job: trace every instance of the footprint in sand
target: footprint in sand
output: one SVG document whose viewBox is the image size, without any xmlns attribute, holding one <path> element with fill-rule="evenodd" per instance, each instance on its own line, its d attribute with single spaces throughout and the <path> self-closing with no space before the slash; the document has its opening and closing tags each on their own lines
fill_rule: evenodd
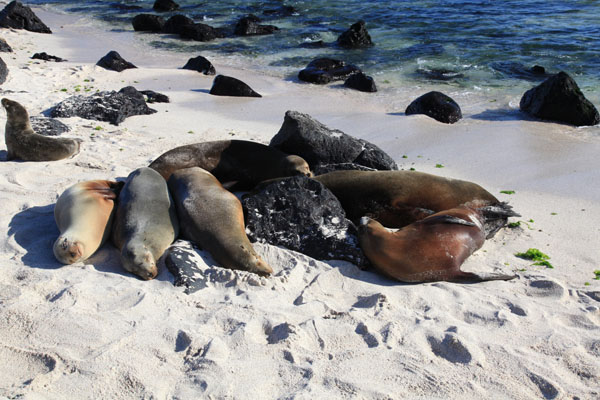
<svg viewBox="0 0 600 400">
<path fill-rule="evenodd" d="M 43 376 L 53 371 L 57 365 L 57 360 L 52 356 L 47 354 L 31 352 L 10 347 L 0 347 L 0 375 L 2 378 L 2 383 L 0 386 L 0 395 L 7 394 L 17 389 L 24 388 L 30 385 L 36 380 L 42 379 Z M 8 390 L 8 393 L 3 393 L 3 389 Z"/>
<path fill-rule="evenodd" d="M 529 282 L 529 286 L 526 290 L 527 294 L 531 296 L 540 297 L 546 297 L 560 299 L 564 297 L 566 292 L 565 288 L 557 282 L 549 280 L 537 280 Z"/>
<path fill-rule="evenodd" d="M 360 322 L 357 326 L 354 332 L 361 336 L 369 348 L 377 347 L 379 345 L 379 341 L 376 336 L 372 333 L 370 333 L 368 328 L 364 323 Z"/>
<path fill-rule="evenodd" d="M 473 359 L 472 354 L 455 332 L 446 332 L 446 336 L 441 340 L 433 336 L 428 336 L 427 339 L 430 345 L 432 352 L 437 356 L 445 359 L 453 363 L 469 364 Z"/>
<path fill-rule="evenodd" d="M 553 384 L 543 377 L 534 373 L 530 372 L 528 375 L 529 379 L 538 387 L 542 395 L 546 399 L 554 399 L 558 397 L 561 391 Z"/>
<path fill-rule="evenodd" d="M 181 352 L 185 350 L 190 346 L 192 341 L 189 335 L 184 331 L 180 330 L 178 333 L 175 343 L 175 351 L 177 352 Z"/>
<path fill-rule="evenodd" d="M 14 300 L 21 296 L 21 291 L 19 287 L 10 285 L 0 284 L 0 305 L 4 305 L 9 304 Z"/>
<path fill-rule="evenodd" d="M 521 307 L 510 302 L 506 304 L 512 313 L 519 316 L 526 316 L 528 315 L 526 311 Z"/>
</svg>

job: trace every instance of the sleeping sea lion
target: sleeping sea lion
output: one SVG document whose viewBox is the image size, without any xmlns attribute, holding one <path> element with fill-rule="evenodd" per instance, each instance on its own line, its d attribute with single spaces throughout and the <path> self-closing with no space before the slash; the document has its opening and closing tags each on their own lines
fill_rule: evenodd
<svg viewBox="0 0 600 400">
<path fill-rule="evenodd" d="M 486 218 L 485 228 L 487 237 L 493 236 L 506 222 L 509 216 L 517 216 L 508 204 L 500 202 L 497 198 L 477 184 L 471 182 L 437 176 L 425 173 L 412 171 L 333 171 L 313 178 L 325 185 L 340 201 L 349 219 L 357 223 L 362 216 L 369 216 L 389 228 L 400 228 L 440 211 L 450 209 L 463 204 L 469 204 L 483 211 Z"/>
<path fill-rule="evenodd" d="M 178 235 L 179 229 L 175 207 L 164 179 L 153 169 L 143 167 L 132 172 L 128 177 L 118 197 L 118 203 L 114 219 L 111 237 L 113 243 L 121 252 L 121 259 L 124 269 L 135 274 L 146 280 L 153 279 L 158 273 L 156 262 Z"/>
<path fill-rule="evenodd" d="M 61 138 L 49 137 L 35 133 L 31 127 L 28 112 L 22 105 L 9 99 L 3 98 L 1 102 L 7 113 L 7 120 L 5 130 L 5 139 L 7 150 L 7 155 L 6 160 L 20 159 L 26 161 L 54 161 L 70 157 L 78 153 L 80 149 L 81 139 Z"/>
<path fill-rule="evenodd" d="M 55 242 L 53 248 L 54 255 L 60 263 L 69 264 L 88 259 L 107 240 L 110 235 L 115 202 L 122 184 L 117 182 L 105 180 L 92 180 L 78 183 L 68 188 L 59 196 L 54 209 L 55 220 L 61 233 Z"/>
<path fill-rule="evenodd" d="M 367 217 L 362 218 L 359 227 L 359 241 L 362 249 L 375 268 L 389 277 L 406 282 L 507 280 L 512 279 L 517 275 L 487 274 L 479 274 L 461 271 L 460 266 L 471 254 L 482 246 L 485 240 L 484 218 L 481 212 L 469 207 L 461 206 L 452 209 L 439 212 L 405 227 L 395 232 L 391 232 L 378 222 Z"/>
<path fill-rule="evenodd" d="M 242 206 L 238 198 L 233 194 L 226 190 L 212 174 L 198 167 L 177 170 L 169 177 L 168 186 L 174 199 L 181 226 L 182 236 L 208 251 L 219 264 L 226 268 L 248 271 L 267 276 L 273 272 L 272 268 L 255 252 L 245 233 L 244 219 Z"/>
<path fill-rule="evenodd" d="M 258 143 L 241 140 L 222 140 L 205 142 L 177 147 L 164 153 L 151 163 L 149 167 L 155 169 L 167 180 L 173 172 L 180 169 L 194 167 L 199 167 L 211 173 L 223 184 L 230 183 L 235 184 L 240 189 L 250 189 L 260 182 L 270 179 L 298 175 L 313 176 L 305 160 L 298 156 L 286 154 L 274 148 Z"/>
</svg>

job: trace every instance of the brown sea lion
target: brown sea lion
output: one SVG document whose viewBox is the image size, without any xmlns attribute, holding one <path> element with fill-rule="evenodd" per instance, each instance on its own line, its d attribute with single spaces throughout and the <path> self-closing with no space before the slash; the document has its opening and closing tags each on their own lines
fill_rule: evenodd
<svg viewBox="0 0 600 400">
<path fill-rule="evenodd" d="M 165 180 L 153 169 L 143 167 L 132 172 L 128 177 L 118 197 L 118 203 L 113 223 L 111 238 L 113 243 L 121 252 L 121 259 L 124 269 L 137 275 L 146 280 L 153 279 L 158 274 L 157 261 L 177 236 L 179 231 L 179 225 L 174 204 L 168 190 Z"/>
<path fill-rule="evenodd" d="M 193 167 L 199 167 L 211 173 L 222 183 L 235 183 L 238 189 L 250 189 L 260 182 L 270 179 L 298 175 L 313 176 L 305 160 L 298 156 L 286 154 L 274 148 L 258 143 L 241 140 L 222 140 L 205 142 L 177 147 L 164 153 L 151 163 L 149 167 L 155 169 L 167 180 L 175 170 Z"/>
<path fill-rule="evenodd" d="M 517 275 L 489 274 L 479 274 L 461 271 L 460 266 L 471 254 L 482 246 L 485 240 L 485 232 L 483 228 L 484 218 L 480 211 L 466 206 L 462 206 L 439 212 L 405 227 L 395 232 L 391 232 L 378 222 L 367 217 L 362 218 L 359 227 L 359 240 L 362 250 L 377 270 L 390 277 L 405 282 L 507 280 L 515 278 Z"/>
<path fill-rule="evenodd" d="M 340 201 L 349 219 L 357 223 L 362 216 L 369 216 L 389 228 L 400 228 L 440 211 L 450 209 L 463 204 L 469 204 L 482 210 L 486 217 L 486 236 L 491 237 L 506 221 L 509 216 L 517 216 L 506 203 L 502 203 L 490 193 L 475 183 L 442 177 L 416 171 L 336 171 L 313 177 L 331 190 Z"/>
<path fill-rule="evenodd" d="M 35 133 L 31 127 L 28 112 L 22 105 L 9 99 L 3 98 L 1 102 L 7 113 L 7 120 L 5 130 L 5 139 L 7 150 L 7 155 L 6 160 L 20 159 L 26 161 L 53 161 L 71 157 L 79 152 L 82 139 L 62 138 L 49 137 Z"/>
<path fill-rule="evenodd" d="M 273 272 L 272 268 L 255 252 L 245 233 L 244 219 L 242 205 L 237 197 L 225 189 L 213 175 L 198 167 L 177 170 L 169 178 L 168 185 L 174 199 L 181 226 L 182 236 L 209 252 L 217 262 L 226 268 L 248 271 L 267 276 Z"/>
<path fill-rule="evenodd" d="M 54 209 L 55 220 L 61 233 L 54 244 L 53 251 L 57 260 L 65 264 L 70 264 L 88 259 L 107 240 L 110 235 L 115 202 L 122 184 L 117 182 L 105 180 L 92 180 L 78 183 L 68 188 L 59 196 Z"/>
</svg>

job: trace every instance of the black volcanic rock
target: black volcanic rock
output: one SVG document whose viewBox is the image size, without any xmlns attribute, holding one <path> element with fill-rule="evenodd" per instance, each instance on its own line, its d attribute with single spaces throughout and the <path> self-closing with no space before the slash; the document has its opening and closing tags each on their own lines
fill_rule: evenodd
<svg viewBox="0 0 600 400">
<path fill-rule="evenodd" d="M 120 72 L 126 69 L 137 68 L 136 66 L 129 62 L 123 59 L 119 54 L 119 53 L 113 50 L 108 53 L 98 61 L 96 65 L 100 66 L 106 69 L 115 71 Z"/>
<path fill-rule="evenodd" d="M 144 90 L 139 92 L 144 95 L 146 98 L 146 102 L 149 103 L 169 103 L 170 101 L 169 97 L 166 95 L 150 90 Z"/>
<path fill-rule="evenodd" d="M 221 75 L 217 75 L 214 80 L 212 87 L 209 93 L 213 95 L 222 96 L 247 97 L 262 97 L 259 93 L 255 92 L 252 88 L 242 81 L 232 77 Z"/>
<path fill-rule="evenodd" d="M 432 91 L 421 96 L 412 102 L 406 109 L 405 115 L 424 114 L 441 122 L 450 124 L 456 122 L 462 118 L 461 110 L 458 104 L 448 96 L 440 92 Z"/>
<path fill-rule="evenodd" d="M 6 6 L 0 13 L 0 27 L 6 28 L 23 29 L 34 32 L 43 33 L 52 33 L 49 27 L 44 24 L 33 12 L 30 8 L 17 1 L 13 1 Z"/>
<path fill-rule="evenodd" d="M 177 240 L 174 244 L 169 247 L 164 258 L 166 267 L 174 277 L 174 286 L 184 286 L 186 295 L 208 287 L 209 279 L 204 268 L 200 267 L 205 265 L 204 261 L 193 244 L 188 241 L 182 240 Z"/>
<path fill-rule="evenodd" d="M 41 53 L 36 53 L 30 58 L 34 59 L 38 59 L 46 61 L 61 62 L 68 61 L 66 60 L 56 56 L 50 55 L 44 52 Z"/>
<path fill-rule="evenodd" d="M 10 45 L 2 38 L 0 38 L 0 52 L 13 52 L 13 51 Z"/>
<path fill-rule="evenodd" d="M 165 19 L 160 16 L 152 14 L 139 14 L 133 18 L 132 23 L 134 30 L 138 31 L 161 32 L 165 23 Z"/>
<path fill-rule="evenodd" d="M 179 27 L 179 33 L 181 37 L 198 41 L 204 42 L 213 40 L 219 38 L 223 38 L 224 36 L 220 30 L 212 27 L 208 25 L 200 23 L 191 24 L 183 25 Z"/>
<path fill-rule="evenodd" d="M 237 22 L 234 32 L 235 35 L 242 36 L 264 35 L 273 33 L 279 29 L 278 27 L 271 25 L 263 25 L 259 24 L 260 20 L 259 18 L 253 15 L 249 15 L 242 18 Z"/>
<path fill-rule="evenodd" d="M 344 82 L 344 86 L 364 92 L 377 92 L 377 88 L 373 78 L 364 74 L 364 73 L 360 72 L 352 75 Z"/>
<path fill-rule="evenodd" d="M 48 118 L 39 116 L 31 116 L 30 119 L 31 126 L 35 133 L 47 136 L 58 136 L 66 132 L 70 131 L 70 128 L 66 125 L 58 120 L 52 118 Z"/>
<path fill-rule="evenodd" d="M 342 47 L 347 48 L 355 48 L 368 47 L 373 45 L 371 38 L 365 26 L 365 22 L 362 20 L 360 20 L 354 24 L 346 31 L 339 36 L 337 40 L 337 44 Z"/>
<path fill-rule="evenodd" d="M 9 71 L 7 66 L 5 62 L 0 58 L 0 84 L 4 83 L 6 80 L 8 76 Z"/>
<path fill-rule="evenodd" d="M 153 9 L 160 12 L 164 12 L 173 11 L 179 8 L 178 4 L 172 0 L 156 0 L 153 6 Z"/>
<path fill-rule="evenodd" d="M 359 68 L 351 64 L 347 64 L 343 61 L 329 58 L 319 58 L 310 62 L 307 67 L 299 72 L 298 78 L 303 81 L 319 84 L 325 84 L 334 81 L 347 79 L 352 74 L 360 72 Z"/>
<path fill-rule="evenodd" d="M 202 56 L 198 56 L 194 58 L 190 58 L 187 62 L 182 68 L 197 71 L 202 73 L 206 75 L 215 75 L 216 72 L 214 67 L 209 60 Z"/>
<path fill-rule="evenodd" d="M 190 18 L 184 15 L 180 14 L 176 14 L 171 17 L 167 20 L 163 26 L 162 31 L 165 33 L 177 34 L 181 34 L 182 27 L 188 25 L 193 25 L 194 21 Z"/>
<path fill-rule="evenodd" d="M 520 109 L 525 112 L 535 117 L 547 120 L 566 123 L 577 126 L 586 126 L 600 124 L 600 116 L 598 110 L 590 101 L 586 99 L 576 83 L 567 73 L 561 71 L 557 74 L 552 76 L 537 86 L 527 91 L 522 97 L 520 103 Z"/>
<path fill-rule="evenodd" d="M 51 110 L 50 116 L 54 118 L 64 117 L 66 118 L 75 116 L 86 119 L 102 121 L 106 121 L 114 125 L 117 125 L 129 116 L 138 115 L 148 115 L 156 112 L 156 110 L 150 109 L 145 102 L 144 96 L 133 87 L 129 86 L 121 89 L 119 92 L 113 91 L 104 91 L 96 93 L 90 96 L 85 96 L 79 95 L 70 97 L 60 103 Z"/>
<path fill-rule="evenodd" d="M 282 126 L 279 131 L 271 140 L 269 145 L 289 154 L 295 154 L 305 159 L 312 170 L 323 164 L 353 163 L 380 170 L 398 170 L 397 166 L 393 159 L 379 148 L 373 144 L 361 139 L 357 139 L 338 130 L 334 130 L 313 119 L 311 116 L 294 111 L 287 111 Z"/>
<path fill-rule="evenodd" d="M 546 72 L 544 67 L 537 65 L 530 67 L 526 66 L 521 63 L 510 61 L 498 61 L 490 64 L 492 68 L 506 76 L 518 79 L 523 79 L 533 81 L 540 81 L 550 76 Z"/>
<path fill-rule="evenodd" d="M 256 189 L 242 198 L 247 233 L 250 240 L 282 246 L 305 254 L 320 260 L 340 259 L 362 266 L 365 262 L 365 257 L 358 244 L 356 227 L 346 218 L 345 213 L 338 199 L 321 183 L 305 176 L 297 176 L 259 185 Z"/>
</svg>

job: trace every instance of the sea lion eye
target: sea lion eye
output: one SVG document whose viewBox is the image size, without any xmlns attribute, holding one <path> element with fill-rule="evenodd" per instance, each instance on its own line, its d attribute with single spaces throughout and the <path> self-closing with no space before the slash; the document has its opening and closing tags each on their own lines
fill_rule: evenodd
<svg viewBox="0 0 600 400">
<path fill-rule="evenodd" d="M 72 258 L 76 257 L 77 254 L 75 252 L 72 252 L 70 253 L 71 257 L 74 257 Z"/>
</svg>

